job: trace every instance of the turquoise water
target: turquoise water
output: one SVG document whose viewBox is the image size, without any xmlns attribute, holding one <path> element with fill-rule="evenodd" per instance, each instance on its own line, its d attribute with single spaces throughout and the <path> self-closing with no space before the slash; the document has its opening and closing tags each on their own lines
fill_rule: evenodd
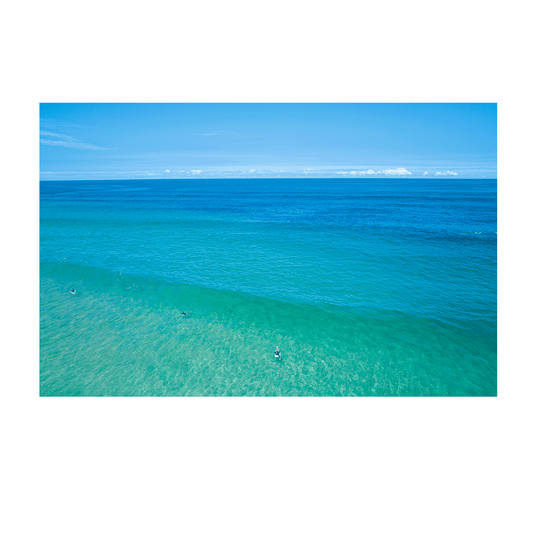
<svg viewBox="0 0 533 533">
<path fill-rule="evenodd" d="M 199 396 L 326 396 L 496 396 L 496 269 L 497 265 L 496 180 L 331 179 L 165 180 L 41 182 L 41 287 L 40 387 L 42 396 Z M 277 345 L 283 354 L 280 362 L 272 356 Z"/>
</svg>

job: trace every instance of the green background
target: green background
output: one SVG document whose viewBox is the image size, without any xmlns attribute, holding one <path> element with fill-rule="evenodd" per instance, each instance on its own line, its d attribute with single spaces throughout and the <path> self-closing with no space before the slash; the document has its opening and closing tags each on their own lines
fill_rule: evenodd
<svg viewBox="0 0 533 533">
<path fill-rule="evenodd" d="M 459 2 L 379 2 L 362 6 L 354 2 L 199 2 L 193 5 L 153 2 L 144 4 L 101 2 L 52 2 L 2 6 L 2 62 L 1 105 L 3 184 L 1 219 L 4 259 L 1 264 L 3 349 L 1 373 L 3 523 L 8 531 L 286 531 L 521 531 L 529 527 L 528 508 L 531 478 L 531 421 L 529 388 L 522 385 L 531 373 L 531 348 L 518 335 L 518 416 L 513 418 L 175 418 L 88 418 L 16 417 L 16 88 L 18 83 L 152 82 L 177 83 L 366 83 L 517 82 L 518 146 L 530 146 L 531 103 L 529 18 L 517 3 Z M 532 189 L 524 162 L 518 161 L 518 236 L 522 244 L 518 256 L 518 327 L 524 329 L 532 287 L 525 273 L 531 262 L 531 244 L 525 233 Z"/>
</svg>

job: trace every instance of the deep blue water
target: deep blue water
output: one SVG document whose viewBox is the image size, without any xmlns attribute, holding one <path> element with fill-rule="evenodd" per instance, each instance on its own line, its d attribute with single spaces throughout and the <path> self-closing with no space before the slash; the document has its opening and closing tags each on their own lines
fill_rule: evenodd
<svg viewBox="0 0 533 533">
<path fill-rule="evenodd" d="M 41 395 L 496 395 L 497 209 L 497 180 L 377 179 L 228 179 L 41 182 Z M 283 354 L 281 363 L 271 355 L 277 345 Z M 193 312 L 184 318 L 179 311 Z"/>
</svg>

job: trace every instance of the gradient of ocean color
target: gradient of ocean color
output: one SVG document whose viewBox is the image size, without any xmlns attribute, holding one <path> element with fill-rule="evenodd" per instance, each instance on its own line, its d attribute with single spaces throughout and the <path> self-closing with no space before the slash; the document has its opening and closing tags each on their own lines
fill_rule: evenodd
<svg viewBox="0 0 533 533">
<path fill-rule="evenodd" d="M 222 179 L 41 182 L 40 242 L 41 316 L 40 388 L 42 396 L 174 395 L 357 396 L 493 396 L 497 393 L 496 334 L 497 271 L 496 180 L 468 179 L 377 179 L 332 177 L 328 179 Z M 280 346 L 282 361 L 273 358 L 275 346 Z"/>
</svg>

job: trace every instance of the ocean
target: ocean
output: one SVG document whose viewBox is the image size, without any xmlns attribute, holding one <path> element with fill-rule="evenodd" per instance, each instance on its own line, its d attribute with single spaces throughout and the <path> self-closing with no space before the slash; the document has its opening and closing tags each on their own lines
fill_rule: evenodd
<svg viewBox="0 0 533 533">
<path fill-rule="evenodd" d="M 40 187 L 40 396 L 495 396 L 497 392 L 497 179 L 433 179 L 297 178 L 293 179 L 213 179 L 81 181 L 41 181 Z M 281 361 L 273 356 L 279 346 Z"/>
</svg>

